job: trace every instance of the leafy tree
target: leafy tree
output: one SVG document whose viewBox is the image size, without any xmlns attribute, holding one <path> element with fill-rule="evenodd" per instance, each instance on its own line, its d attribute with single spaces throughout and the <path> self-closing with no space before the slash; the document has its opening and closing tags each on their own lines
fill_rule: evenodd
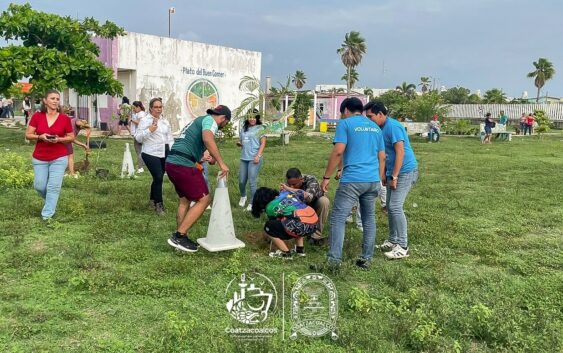
<svg viewBox="0 0 563 353">
<path fill-rule="evenodd" d="M 422 95 L 410 100 L 407 105 L 406 110 L 407 116 L 411 118 L 416 121 L 423 122 L 428 121 L 435 115 L 442 117 L 446 115 L 448 111 L 448 109 L 439 93 L 435 91 L 431 91 L 426 94 Z"/>
<path fill-rule="evenodd" d="M 307 79 L 307 78 L 304 72 L 299 70 L 297 70 L 293 76 L 292 79 L 292 83 L 294 83 L 295 87 L 299 90 L 303 87 Z"/>
<path fill-rule="evenodd" d="M 337 51 L 337 52 L 341 57 L 342 62 L 347 69 L 347 93 L 349 96 L 352 85 L 351 82 L 351 69 L 359 65 L 363 57 L 367 50 L 367 47 L 365 43 L 365 39 L 361 36 L 359 32 L 352 31 L 345 34 L 345 39 L 341 46 Z"/>
<path fill-rule="evenodd" d="M 373 96 L 373 89 L 369 88 L 365 88 L 363 92 L 364 95 L 368 97 L 368 100 L 372 101 L 374 97 Z"/>
<path fill-rule="evenodd" d="M 29 4 L 22 5 L 10 4 L 7 10 L 0 15 L 0 36 L 7 40 L 14 40 L 22 43 L 0 48 L 0 91 L 4 92 L 20 79 L 27 77 L 33 85 L 31 93 L 42 93 L 52 88 L 61 90 L 68 87 L 84 95 L 107 93 L 111 95 L 122 94 L 122 84 L 113 77 L 113 71 L 98 60 L 99 48 L 90 39 L 94 35 L 106 38 L 114 38 L 125 33 L 123 29 L 108 21 L 103 26 L 92 18 L 86 18 L 82 22 L 68 17 L 63 17 L 33 10 Z"/>
<path fill-rule="evenodd" d="M 537 95 L 536 102 L 539 102 L 540 90 L 545 84 L 548 80 L 552 79 L 555 74 L 555 70 L 552 63 L 548 59 L 544 58 L 539 58 L 538 62 L 533 62 L 535 70 L 527 74 L 527 78 L 534 78 L 534 83 L 537 88 Z"/>
<path fill-rule="evenodd" d="M 341 78 L 341 80 L 348 82 L 348 88 L 351 89 L 352 89 L 354 85 L 358 82 L 359 78 L 358 72 L 353 68 L 349 69 L 351 70 L 347 70 L 347 74 L 346 72 Z"/>
<path fill-rule="evenodd" d="M 301 92 L 297 94 L 295 100 L 293 104 L 294 111 L 295 125 L 297 130 L 301 131 L 305 125 L 305 121 L 309 118 L 309 111 L 313 106 L 313 100 L 310 94 L 305 92 Z"/>
<path fill-rule="evenodd" d="M 453 87 L 441 92 L 442 97 L 445 103 L 452 104 L 465 104 L 469 103 L 470 91 L 469 89 L 462 87 Z"/>
<path fill-rule="evenodd" d="M 416 87 L 415 85 L 411 83 L 404 82 L 400 85 L 396 86 L 396 90 L 401 93 L 401 94 L 406 96 L 410 96 L 414 95 L 414 94 Z"/>
<path fill-rule="evenodd" d="M 408 113 L 408 108 L 410 97 L 403 95 L 399 92 L 395 90 L 390 90 L 379 96 L 377 100 L 382 102 L 387 108 L 390 116 L 397 118 L 402 117 L 406 117 Z"/>
<path fill-rule="evenodd" d="M 421 77 L 420 80 L 419 86 L 421 86 L 421 91 L 423 94 L 427 92 L 429 89 L 431 82 L 429 77 Z"/>
<path fill-rule="evenodd" d="M 468 102 L 466 103 L 473 104 L 477 104 L 482 102 L 481 96 L 480 98 L 479 95 L 475 94 L 470 94 L 468 98 Z"/>
<path fill-rule="evenodd" d="M 545 112 L 542 110 L 534 110 L 533 115 L 535 119 L 535 121 L 538 123 L 538 127 L 534 131 L 538 134 L 538 138 L 540 138 L 543 133 L 549 132 L 550 128 L 552 127 L 552 123 Z"/>
<path fill-rule="evenodd" d="M 506 103 L 507 99 L 506 95 L 501 89 L 493 88 L 493 89 L 486 91 L 484 95 L 484 100 L 482 100 L 486 103 L 493 104 L 499 104 Z"/>
</svg>

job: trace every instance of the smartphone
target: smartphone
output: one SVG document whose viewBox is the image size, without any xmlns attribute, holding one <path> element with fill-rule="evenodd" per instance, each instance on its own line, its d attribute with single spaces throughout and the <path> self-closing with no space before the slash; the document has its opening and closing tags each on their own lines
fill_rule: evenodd
<svg viewBox="0 0 563 353">
<path fill-rule="evenodd" d="M 46 138 L 50 140 L 53 140 L 57 138 L 57 135 L 47 135 Z"/>
</svg>

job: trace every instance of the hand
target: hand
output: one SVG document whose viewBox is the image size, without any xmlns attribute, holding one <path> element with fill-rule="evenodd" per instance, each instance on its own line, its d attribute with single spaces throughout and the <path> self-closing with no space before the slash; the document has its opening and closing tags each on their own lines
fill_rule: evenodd
<svg viewBox="0 0 563 353">
<path fill-rule="evenodd" d="M 220 174 L 219 172 L 219 177 L 223 178 L 224 177 L 226 178 L 228 176 L 229 170 L 228 166 L 226 164 L 222 163 L 219 166 L 221 170 Z"/>
<path fill-rule="evenodd" d="M 282 183 L 280 185 L 280 191 L 288 190 L 287 189 L 288 186 L 286 184 Z"/>
<path fill-rule="evenodd" d="M 389 185 L 392 190 L 396 190 L 398 181 L 398 179 L 394 179 L 396 180 L 391 180 L 389 181 Z"/>
<path fill-rule="evenodd" d="M 38 135 L 38 140 L 41 140 L 46 142 L 47 140 L 47 138 L 48 134 L 44 133 L 45 134 Z"/>
<path fill-rule="evenodd" d="M 386 176 L 382 176 L 381 179 L 382 186 L 385 187 L 387 186 L 387 183 Z"/>
<path fill-rule="evenodd" d="M 329 192 L 328 191 L 328 188 L 330 180 L 331 179 L 323 179 L 323 180 L 320 186 L 321 186 L 322 191 L 325 193 Z"/>
<path fill-rule="evenodd" d="M 342 174 L 342 169 L 338 169 L 340 170 L 337 170 L 336 174 L 334 178 L 336 179 L 334 180 L 339 180 L 341 178 Z"/>
<path fill-rule="evenodd" d="M 260 162 L 260 158 L 258 155 L 254 157 L 253 163 L 255 164 L 259 164 Z"/>
</svg>

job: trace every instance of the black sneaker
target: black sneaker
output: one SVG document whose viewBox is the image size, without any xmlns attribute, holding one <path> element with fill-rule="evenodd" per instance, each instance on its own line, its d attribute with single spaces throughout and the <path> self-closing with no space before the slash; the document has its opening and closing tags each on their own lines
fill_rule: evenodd
<svg viewBox="0 0 563 353">
<path fill-rule="evenodd" d="M 198 249 L 198 244 L 192 241 L 186 236 L 181 236 L 176 232 L 172 234 L 172 235 L 168 240 L 168 244 L 178 250 L 186 252 L 196 252 Z"/>
<path fill-rule="evenodd" d="M 363 270 L 368 270 L 370 266 L 370 261 L 362 258 L 356 260 L 356 266 Z"/>
<path fill-rule="evenodd" d="M 302 257 L 306 256 L 306 255 L 303 248 L 299 249 L 298 250 L 297 246 L 294 246 L 294 247 L 291 251 L 294 256 L 297 256 Z"/>
</svg>

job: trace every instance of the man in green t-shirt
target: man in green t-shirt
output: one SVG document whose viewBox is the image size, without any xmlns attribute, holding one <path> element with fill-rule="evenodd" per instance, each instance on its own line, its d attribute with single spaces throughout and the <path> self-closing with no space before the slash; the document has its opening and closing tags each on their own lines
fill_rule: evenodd
<svg viewBox="0 0 563 353">
<path fill-rule="evenodd" d="M 209 190 L 202 172 L 202 168 L 199 162 L 207 149 L 212 157 L 211 165 L 216 162 L 221 170 L 220 177 L 227 177 L 229 169 L 222 159 L 214 138 L 215 133 L 226 126 L 231 118 L 231 110 L 226 106 L 220 105 L 212 109 L 207 109 L 207 115 L 196 118 L 183 129 L 174 144 L 166 160 L 165 168 L 169 179 L 174 186 L 179 197 L 179 204 L 177 212 L 177 231 L 168 239 L 168 244 L 179 250 L 187 252 L 194 252 L 198 250 L 198 243 L 189 239 L 188 234 L 189 230 L 201 216 L 210 202 Z M 190 207 L 192 201 L 196 203 Z"/>
</svg>

